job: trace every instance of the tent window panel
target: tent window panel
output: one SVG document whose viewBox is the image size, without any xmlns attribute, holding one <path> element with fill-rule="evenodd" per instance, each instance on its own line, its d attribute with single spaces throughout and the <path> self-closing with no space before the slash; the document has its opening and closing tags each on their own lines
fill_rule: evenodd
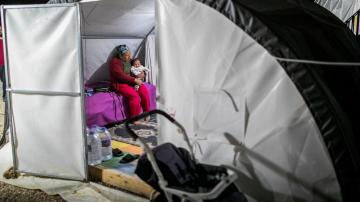
<svg viewBox="0 0 360 202">
<path fill-rule="evenodd" d="M 79 82 L 80 84 L 79 75 L 80 74 L 78 49 L 79 39 L 79 27 L 73 24 L 77 18 L 77 12 L 76 7 L 51 7 L 47 8 L 34 8 L 10 9 L 6 11 L 6 36 L 9 64 L 11 87 L 15 89 L 25 89 L 51 91 L 80 92 Z M 58 33 L 67 33 L 65 36 Z M 32 30 L 28 32 L 24 32 L 24 30 Z M 68 82 L 63 82 L 66 78 Z"/>
</svg>

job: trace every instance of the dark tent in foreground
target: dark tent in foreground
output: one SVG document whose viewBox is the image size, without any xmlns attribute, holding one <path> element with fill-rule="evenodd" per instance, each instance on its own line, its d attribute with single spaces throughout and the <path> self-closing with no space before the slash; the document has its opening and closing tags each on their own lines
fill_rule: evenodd
<svg viewBox="0 0 360 202">
<path fill-rule="evenodd" d="M 359 155 L 360 115 L 360 66 L 349 66 L 337 65 L 333 66 L 292 63 L 285 62 L 280 62 L 302 95 L 318 125 L 333 162 L 344 198 L 349 200 L 351 195 L 356 196 L 359 190 L 360 177 L 359 173 L 360 163 Z M 256 16 L 284 43 L 277 45 L 278 50 L 268 50 L 273 55 L 279 57 L 318 61 L 345 62 L 360 62 L 360 49 L 355 37 L 339 19 L 331 13 L 319 6 L 309 1 L 293 1 L 289 3 L 282 2 L 272 5 L 276 8 L 263 9 L 257 4 L 253 6 L 247 2 L 242 5 L 248 5 L 250 12 L 256 13 Z M 292 51 L 284 53 L 287 48 Z"/>
<path fill-rule="evenodd" d="M 184 122 L 193 140 L 201 148 L 198 157 L 201 161 L 216 164 L 231 164 L 237 167 L 244 179 L 239 179 L 246 194 L 259 201 L 306 200 L 321 201 L 340 200 L 335 187 L 329 185 L 334 181 L 326 167 L 327 155 L 335 172 L 343 200 L 348 200 L 356 196 L 360 189 L 359 171 L 360 97 L 360 66 L 360 48 L 355 37 L 339 19 L 327 10 L 311 1 L 282 0 L 262 1 L 258 0 L 220 1 L 210 0 L 177 2 L 164 0 L 158 3 L 159 13 L 159 45 L 161 77 L 160 93 L 163 97 L 165 108 L 175 111 L 180 122 Z M 162 121 L 162 141 L 178 142 L 173 138 L 175 131 Z M 328 173 L 328 177 L 318 177 L 322 174 Z M 317 150 L 324 146 L 324 151 Z M 317 143 L 316 136 L 320 137 Z"/>
</svg>

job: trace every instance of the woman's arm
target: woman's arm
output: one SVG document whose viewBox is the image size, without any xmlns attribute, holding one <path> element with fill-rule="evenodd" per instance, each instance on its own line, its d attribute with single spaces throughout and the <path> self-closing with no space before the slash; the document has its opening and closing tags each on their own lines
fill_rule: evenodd
<svg viewBox="0 0 360 202">
<path fill-rule="evenodd" d="M 131 75 L 126 74 L 123 70 L 123 66 L 122 62 L 118 59 L 114 58 L 115 59 L 112 59 L 110 66 L 110 71 L 111 75 L 117 79 L 118 81 L 131 84 L 136 84 L 135 82 L 135 78 L 130 76 Z"/>
</svg>

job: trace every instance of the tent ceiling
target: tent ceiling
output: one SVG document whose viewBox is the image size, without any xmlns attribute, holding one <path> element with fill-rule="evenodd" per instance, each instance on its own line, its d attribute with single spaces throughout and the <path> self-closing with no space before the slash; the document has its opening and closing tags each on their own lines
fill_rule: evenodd
<svg viewBox="0 0 360 202">
<path fill-rule="evenodd" d="M 155 25 L 155 9 L 154 0 L 108 0 L 104 1 L 85 2 L 81 4 L 81 8 L 84 19 L 84 35 L 89 36 L 114 37 L 143 38 Z"/>
</svg>

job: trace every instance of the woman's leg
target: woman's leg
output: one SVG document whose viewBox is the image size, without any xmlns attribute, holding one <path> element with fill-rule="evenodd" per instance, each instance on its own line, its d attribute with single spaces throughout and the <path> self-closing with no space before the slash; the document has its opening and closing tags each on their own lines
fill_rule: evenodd
<svg viewBox="0 0 360 202">
<path fill-rule="evenodd" d="M 144 112 L 146 112 L 150 111 L 150 98 L 148 90 L 145 85 L 140 85 L 140 86 L 137 92 L 138 92 L 139 95 L 141 99 L 141 105 Z"/>
<path fill-rule="evenodd" d="M 129 103 L 129 107 L 130 117 L 133 117 L 140 114 L 141 112 L 140 99 L 139 94 L 135 91 L 133 87 L 132 87 L 127 84 L 118 84 L 116 88 L 116 89 L 120 94 L 128 99 Z"/>
</svg>

